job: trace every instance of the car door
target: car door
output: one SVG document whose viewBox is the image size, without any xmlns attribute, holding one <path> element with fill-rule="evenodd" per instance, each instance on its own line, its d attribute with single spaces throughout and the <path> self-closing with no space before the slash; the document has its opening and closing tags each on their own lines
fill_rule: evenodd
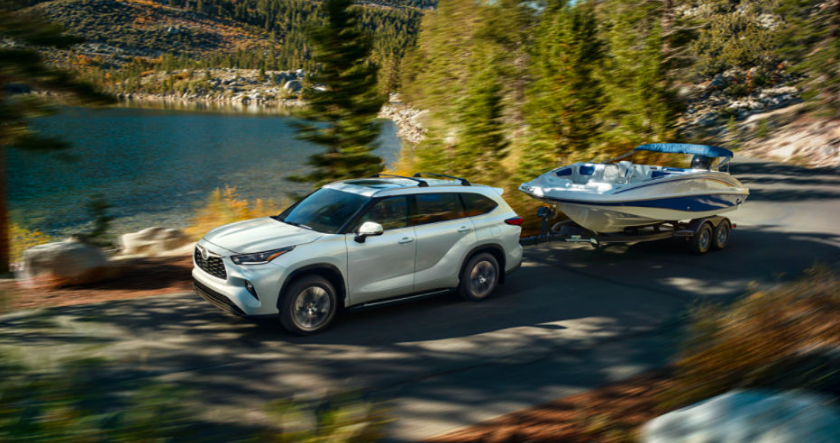
<svg viewBox="0 0 840 443">
<path fill-rule="evenodd" d="M 348 254 L 348 274 L 349 300 L 351 305 L 357 305 L 413 292 L 416 245 L 414 228 L 410 225 L 408 215 L 409 206 L 407 196 L 383 198 L 374 203 L 359 219 L 352 230 L 345 237 Z M 384 230 L 383 235 L 367 237 L 364 242 L 357 242 L 355 233 L 360 225 L 368 220 L 381 224 Z"/>
<path fill-rule="evenodd" d="M 463 259 L 476 242 L 476 236 L 473 222 L 465 216 L 458 193 L 427 193 L 415 195 L 415 209 L 411 219 L 417 239 L 417 254 L 414 287 L 415 293 L 454 287 L 458 285 L 458 276 Z"/>
</svg>

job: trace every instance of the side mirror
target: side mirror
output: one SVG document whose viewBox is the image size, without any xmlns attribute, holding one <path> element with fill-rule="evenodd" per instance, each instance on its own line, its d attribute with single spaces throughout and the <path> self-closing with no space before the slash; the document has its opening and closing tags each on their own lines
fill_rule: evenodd
<svg viewBox="0 0 840 443">
<path fill-rule="evenodd" d="M 362 224 L 359 229 L 357 234 L 354 240 L 359 243 L 364 243 L 366 238 L 369 236 L 378 236 L 383 234 L 384 230 L 381 224 L 369 221 Z"/>
</svg>

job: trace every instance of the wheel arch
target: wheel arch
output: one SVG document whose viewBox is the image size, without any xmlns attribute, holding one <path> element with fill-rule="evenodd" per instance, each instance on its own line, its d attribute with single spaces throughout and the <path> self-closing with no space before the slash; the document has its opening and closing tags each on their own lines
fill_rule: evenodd
<svg viewBox="0 0 840 443">
<path fill-rule="evenodd" d="M 295 270 L 286 278 L 281 288 L 277 301 L 277 307 L 279 312 L 283 299 L 288 288 L 292 282 L 301 277 L 312 274 L 321 276 L 326 279 L 331 283 L 338 293 L 337 295 L 341 303 L 338 307 L 343 307 L 347 297 L 347 292 L 344 278 L 339 269 L 333 265 L 325 263 L 321 264 L 314 264 L 305 266 Z"/>
<path fill-rule="evenodd" d="M 506 258 L 504 248 L 500 245 L 496 243 L 489 243 L 485 244 L 479 245 L 471 249 L 465 256 L 460 267 L 458 274 L 459 281 L 469 261 L 477 254 L 487 252 L 494 256 L 499 264 L 500 268 L 500 273 L 499 283 L 502 284 L 505 282 L 506 274 Z"/>
</svg>

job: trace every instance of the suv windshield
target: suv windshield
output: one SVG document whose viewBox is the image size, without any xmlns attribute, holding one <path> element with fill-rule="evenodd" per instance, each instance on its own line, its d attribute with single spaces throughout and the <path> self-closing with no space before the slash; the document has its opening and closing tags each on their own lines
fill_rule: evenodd
<svg viewBox="0 0 840 443">
<path fill-rule="evenodd" d="M 360 195 L 326 188 L 322 188 L 311 194 L 276 217 L 279 221 L 317 231 L 332 234 L 337 232 L 362 206 L 369 198 Z"/>
</svg>

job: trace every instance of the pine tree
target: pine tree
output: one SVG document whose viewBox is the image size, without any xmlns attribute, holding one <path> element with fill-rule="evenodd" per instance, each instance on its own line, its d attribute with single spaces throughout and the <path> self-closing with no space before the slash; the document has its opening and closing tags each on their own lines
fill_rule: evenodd
<svg viewBox="0 0 840 443">
<path fill-rule="evenodd" d="M 308 106 L 302 117 L 321 124 L 307 123 L 299 124 L 297 137 L 326 147 L 328 151 L 311 156 L 308 163 L 316 169 L 306 176 L 292 178 L 320 184 L 332 181 L 374 174 L 383 170 L 382 159 L 372 153 L 375 148 L 374 143 L 380 132 L 380 125 L 375 120 L 384 102 L 383 96 L 377 92 L 377 68 L 368 61 L 372 50 L 371 40 L 358 26 L 360 18 L 358 9 L 354 7 L 351 0 L 325 0 L 322 4 L 322 10 L 326 18 L 326 23 L 312 34 L 313 58 L 320 68 L 316 80 L 324 86 L 324 90 L 313 89 L 307 94 Z"/>
<path fill-rule="evenodd" d="M 534 172 L 544 170 L 570 154 L 587 152 L 599 134 L 599 114 L 604 105 L 603 88 L 595 74 L 603 59 L 602 46 L 598 34 L 592 2 L 578 2 L 572 7 L 563 0 L 556 0 L 548 6 L 541 17 L 531 63 L 534 80 L 527 93 L 526 118 L 530 126 L 529 150 L 524 153 L 519 172 L 521 176 L 532 176 Z"/>
<path fill-rule="evenodd" d="M 700 17 L 704 25 L 690 45 L 695 60 L 694 69 L 702 76 L 708 77 L 732 68 L 749 69 L 753 67 L 769 68 L 775 66 L 779 61 L 775 56 L 779 43 L 779 34 L 776 29 L 763 23 L 766 14 L 772 12 L 775 7 L 776 0 L 706 0 L 703 8 L 707 12 Z"/>
<path fill-rule="evenodd" d="M 54 109 L 46 103 L 33 97 L 11 97 L 7 86 L 11 84 L 26 85 L 36 90 L 57 92 L 75 100 L 81 104 L 109 104 L 112 99 L 97 92 L 88 84 L 79 82 L 66 72 L 45 66 L 43 59 L 39 52 L 31 47 L 47 47 L 65 49 L 81 41 L 76 38 L 65 35 L 62 28 L 41 22 L 36 19 L 16 14 L 14 4 L 3 2 L 0 6 L 0 34 L 18 45 L 6 45 L 0 49 L 0 132 L 0 274 L 9 270 L 9 238 L 6 178 L 6 150 L 10 148 L 39 152 L 47 152 L 65 149 L 69 146 L 60 140 L 40 136 L 28 127 L 28 119 L 52 113 Z"/>
<path fill-rule="evenodd" d="M 602 115 L 605 129 L 604 139 L 612 149 L 625 150 L 628 146 L 648 142 L 664 142 L 674 136 L 674 124 L 679 109 L 671 87 L 671 73 L 665 61 L 668 53 L 675 49 L 663 36 L 663 28 L 656 15 L 661 7 L 651 2 L 639 4 L 636 0 L 611 0 L 603 5 L 601 20 L 606 43 L 605 68 L 600 76 L 607 99 Z"/>
<path fill-rule="evenodd" d="M 506 153 L 506 149 L 509 143 L 505 134 L 505 127 L 503 121 L 502 86 L 498 78 L 495 58 L 491 55 L 477 57 L 472 63 L 470 80 L 464 96 L 458 103 L 459 111 L 455 119 L 459 130 L 458 143 L 454 151 L 457 161 L 450 170 L 456 174 L 492 182 L 496 182 L 503 178 L 500 168 L 500 163 Z"/>
<path fill-rule="evenodd" d="M 779 46 L 779 54 L 794 64 L 794 68 L 804 76 L 801 85 L 804 89 L 805 97 L 812 107 L 818 110 L 829 110 L 835 113 L 840 109 L 840 1 L 832 0 L 819 4 L 806 0 L 783 0 L 777 12 L 786 20 L 779 31 L 784 44 Z"/>
</svg>

